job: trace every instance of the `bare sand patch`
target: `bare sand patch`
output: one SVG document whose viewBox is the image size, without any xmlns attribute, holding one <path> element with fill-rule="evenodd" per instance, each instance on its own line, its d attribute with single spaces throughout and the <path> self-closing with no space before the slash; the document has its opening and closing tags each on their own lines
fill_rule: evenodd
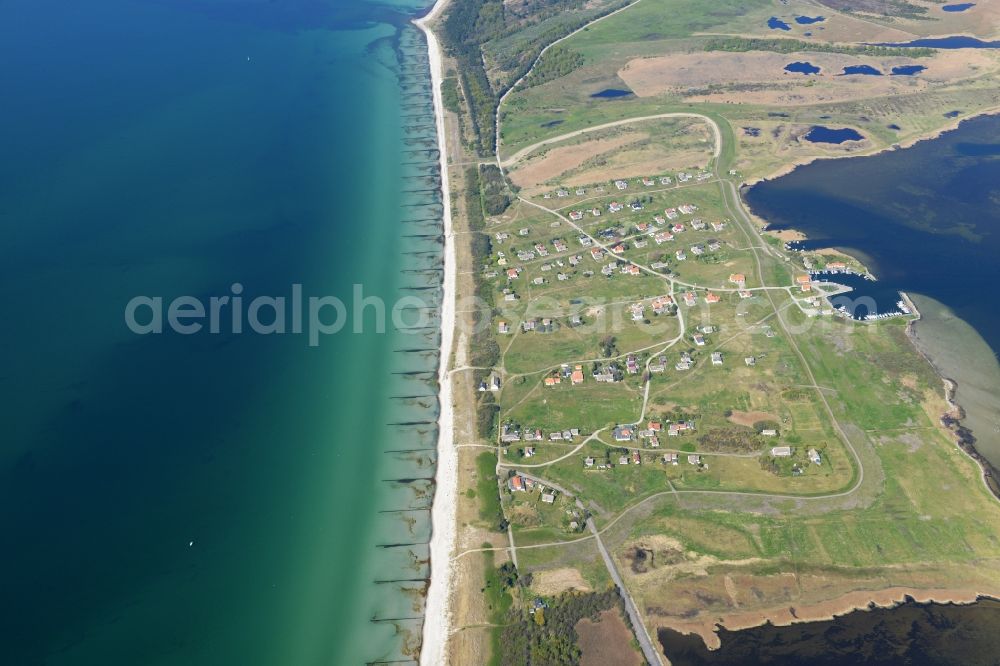
<svg viewBox="0 0 1000 666">
<path fill-rule="evenodd" d="M 531 588 L 540 595 L 551 596 L 570 590 L 585 591 L 590 591 L 591 589 L 578 569 L 567 567 L 555 569 L 539 571 L 533 574 Z"/>
<path fill-rule="evenodd" d="M 749 427 L 760 421 L 779 421 L 779 417 L 769 413 L 756 411 L 746 412 L 734 411 L 728 418 L 729 422 Z"/>
<path fill-rule="evenodd" d="M 740 52 L 709 52 L 678 54 L 630 60 L 618 74 L 638 96 L 681 95 L 690 100 L 748 104 L 781 105 L 803 105 L 899 94 L 912 94 L 925 90 L 932 84 L 951 83 L 996 71 L 998 62 L 996 54 L 961 51 L 942 51 L 930 58 L 885 57 L 881 58 L 831 53 L 804 52 L 785 54 L 760 51 Z M 806 61 L 822 69 L 818 75 L 807 75 L 785 72 L 787 63 Z M 883 76 L 850 75 L 840 76 L 845 66 L 868 65 L 884 72 Z M 916 76 L 889 76 L 892 66 L 919 64 L 928 68 Z"/>
<path fill-rule="evenodd" d="M 604 666 L 611 664 L 626 666 L 640 666 L 645 661 L 632 645 L 632 633 L 622 619 L 620 612 L 616 608 L 602 611 L 596 622 L 588 618 L 581 619 L 575 626 L 581 651 L 580 666 Z"/>
<path fill-rule="evenodd" d="M 768 231 L 767 233 L 773 236 L 783 242 L 789 242 L 805 240 L 807 235 L 799 231 L 791 229 L 782 230 Z"/>
</svg>

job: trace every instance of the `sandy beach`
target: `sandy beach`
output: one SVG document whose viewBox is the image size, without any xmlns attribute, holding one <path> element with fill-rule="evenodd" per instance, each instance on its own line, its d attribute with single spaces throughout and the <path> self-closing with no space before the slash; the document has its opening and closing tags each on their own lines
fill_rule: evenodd
<svg viewBox="0 0 1000 666">
<path fill-rule="evenodd" d="M 451 561 L 456 529 L 457 455 L 454 441 L 454 424 L 451 375 L 449 371 L 455 328 L 456 272 L 455 242 L 452 225 L 446 139 L 441 84 L 443 73 L 440 46 L 429 24 L 439 16 L 448 0 L 437 0 L 431 12 L 413 23 L 426 35 L 432 77 L 433 97 L 440 162 L 445 252 L 441 314 L 441 343 L 439 369 L 439 399 L 440 405 L 437 467 L 435 477 L 436 486 L 432 510 L 432 532 L 430 544 L 430 581 L 427 594 L 420 660 L 421 665 L 446 664 L 446 651 L 450 627 Z"/>
</svg>

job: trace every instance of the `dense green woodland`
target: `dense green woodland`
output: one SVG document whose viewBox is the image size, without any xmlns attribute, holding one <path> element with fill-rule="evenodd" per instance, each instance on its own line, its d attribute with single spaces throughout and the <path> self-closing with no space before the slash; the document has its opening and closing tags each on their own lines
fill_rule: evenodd
<svg viewBox="0 0 1000 666">
<path fill-rule="evenodd" d="M 500 0 L 455 0 L 443 24 L 443 37 L 448 53 L 456 59 L 461 84 L 471 116 L 478 152 L 484 155 L 493 154 L 495 145 L 495 112 L 500 96 L 527 73 L 545 46 L 577 29 L 601 15 L 626 4 L 626 0 L 611 2 L 596 11 L 588 8 L 585 0 L 528 0 L 513 7 Z M 548 58 L 531 83 L 535 84 L 563 75 L 579 64 L 579 55 L 564 51 Z"/>
</svg>

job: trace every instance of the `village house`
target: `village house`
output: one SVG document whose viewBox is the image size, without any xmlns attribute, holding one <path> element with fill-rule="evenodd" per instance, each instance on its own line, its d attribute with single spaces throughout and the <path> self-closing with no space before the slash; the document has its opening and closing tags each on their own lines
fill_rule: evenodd
<svg viewBox="0 0 1000 666">
<path fill-rule="evenodd" d="M 568 192 L 567 190 L 563 189 L 559 189 L 556 193 L 557 197 L 562 198 L 567 197 L 569 193 Z"/>
<path fill-rule="evenodd" d="M 714 304 L 720 302 L 721 298 L 716 294 L 712 292 L 708 292 L 705 297 L 705 302 L 708 304 Z"/>
<path fill-rule="evenodd" d="M 542 502 L 550 504 L 554 503 L 555 495 L 551 493 L 542 493 L 541 498 Z"/>
<path fill-rule="evenodd" d="M 529 332 L 533 331 L 537 328 L 538 324 L 538 319 L 529 319 L 523 321 L 521 325 L 523 332 Z"/>
<path fill-rule="evenodd" d="M 642 177 L 641 181 L 644 186 L 652 186 L 656 183 L 655 182 L 652 178 L 646 177 Z"/>
<path fill-rule="evenodd" d="M 692 292 L 684 292 L 683 297 L 684 301 L 687 306 L 692 307 L 696 304 L 696 295 Z"/>
<path fill-rule="evenodd" d="M 632 464 L 637 465 L 641 465 L 641 457 L 639 451 L 633 451 L 631 455 L 631 460 Z"/>
<path fill-rule="evenodd" d="M 802 292 L 806 292 L 811 291 L 811 279 L 809 275 L 801 275 L 796 277 L 796 283 L 799 285 Z"/>
<path fill-rule="evenodd" d="M 623 375 L 617 365 L 612 363 L 594 370 L 593 377 L 597 382 L 606 383 L 611 383 L 621 381 Z"/>
<path fill-rule="evenodd" d="M 578 188 L 577 190 L 576 188 L 575 194 L 578 196 L 582 196 L 586 194 L 586 190 L 582 188 Z"/>
<path fill-rule="evenodd" d="M 629 459 L 627 455 L 621 455 L 618 460 L 618 464 L 622 466 L 627 466 L 629 463 Z"/>
<path fill-rule="evenodd" d="M 687 462 L 692 465 L 696 465 L 696 466 L 701 464 L 701 459 L 700 455 L 695 454 L 691 454 L 687 456 Z"/>
<path fill-rule="evenodd" d="M 727 223 L 723 222 L 713 222 L 712 227 L 715 232 L 720 232 L 724 230 Z"/>
<path fill-rule="evenodd" d="M 644 307 L 641 303 L 637 303 L 629 306 L 631 317 L 633 321 L 642 321 L 644 318 Z"/>
<path fill-rule="evenodd" d="M 821 465 L 822 461 L 820 454 L 815 448 L 810 448 L 807 453 L 808 459 L 816 465 Z"/>
<path fill-rule="evenodd" d="M 543 285 L 547 282 L 546 281 L 544 277 L 539 276 L 533 279 L 532 282 L 533 285 Z"/>
<path fill-rule="evenodd" d="M 567 250 L 568 246 L 564 239 L 554 239 L 552 242 L 553 246 L 557 252 L 562 252 Z"/>
<path fill-rule="evenodd" d="M 505 423 L 501 429 L 501 442 L 508 443 L 521 441 L 521 436 L 519 431 L 513 424 Z"/>
<path fill-rule="evenodd" d="M 655 314 L 660 315 L 666 313 L 673 304 L 673 300 L 671 296 L 665 296 L 656 298 L 652 301 L 651 306 Z"/>
<path fill-rule="evenodd" d="M 613 433 L 613 438 L 619 442 L 630 441 L 634 439 L 635 433 L 635 427 L 632 425 L 619 425 L 614 428 Z"/>
<path fill-rule="evenodd" d="M 610 277 L 614 272 L 615 266 L 616 268 L 616 263 L 610 263 L 602 268 L 601 271 L 603 275 Z"/>
<path fill-rule="evenodd" d="M 526 227 L 527 228 L 523 228 L 519 229 L 519 235 L 523 237 L 528 236 L 530 233 L 530 229 Z"/>
<path fill-rule="evenodd" d="M 513 302 L 519 300 L 519 296 L 515 292 L 507 290 L 504 295 L 504 300 L 507 302 Z"/>
<path fill-rule="evenodd" d="M 551 376 L 545 378 L 544 382 L 545 386 L 550 387 L 558 386 L 561 382 L 561 378 L 557 376 Z"/>
<path fill-rule="evenodd" d="M 699 256 L 704 254 L 705 250 L 703 245 L 698 244 L 691 246 L 691 251 L 695 256 Z"/>
<path fill-rule="evenodd" d="M 644 239 L 640 239 L 642 240 L 636 240 L 634 243 L 634 248 L 639 249 L 646 247 L 648 244 L 648 240 Z"/>
<path fill-rule="evenodd" d="M 593 217 L 597 217 L 601 216 L 601 211 L 599 208 L 595 207 L 596 208 L 592 208 L 590 212 Z"/>
<path fill-rule="evenodd" d="M 664 214 L 668 220 L 673 220 L 678 218 L 679 214 L 676 208 L 669 208 L 664 210 Z"/>
<path fill-rule="evenodd" d="M 742 289 L 738 291 L 738 294 L 741 299 L 747 299 L 752 297 L 753 295 L 751 291 L 743 289 Z"/>
<path fill-rule="evenodd" d="M 693 337 L 694 343 L 698 346 L 705 346 L 706 341 L 703 335 L 697 332 Z"/>
<path fill-rule="evenodd" d="M 508 322 L 504 320 L 498 320 L 498 334 L 509 334 L 510 330 Z"/>
<path fill-rule="evenodd" d="M 580 221 L 583 217 L 583 211 L 574 210 L 569 213 L 569 219 L 573 221 Z"/>
<path fill-rule="evenodd" d="M 630 207 L 634 212 L 638 212 L 644 209 L 643 208 L 642 203 L 637 200 L 633 201 L 630 205 Z"/>
<path fill-rule="evenodd" d="M 535 256 L 534 252 L 523 250 L 518 250 L 517 255 L 518 259 L 522 261 L 528 261 L 533 260 Z"/>
<path fill-rule="evenodd" d="M 578 326 L 583 325 L 583 321 L 579 314 L 573 314 L 569 319 L 569 323 L 572 328 Z"/>
<path fill-rule="evenodd" d="M 723 365 L 723 354 L 720 352 L 713 352 L 711 355 L 711 360 L 713 365 Z"/>
<path fill-rule="evenodd" d="M 714 252 L 718 251 L 721 247 L 719 241 L 713 239 L 708 242 L 707 247 L 710 252 Z"/>
<path fill-rule="evenodd" d="M 677 207 L 679 211 L 684 214 L 692 214 L 698 210 L 698 207 L 692 204 L 683 204 Z"/>
<path fill-rule="evenodd" d="M 509 268 L 506 272 L 507 279 L 510 280 L 517 279 L 521 271 L 521 268 Z"/>
<path fill-rule="evenodd" d="M 542 441 L 544 437 L 542 431 L 537 428 L 533 430 L 526 430 L 524 433 L 524 441 Z"/>
<path fill-rule="evenodd" d="M 496 239 L 500 244 L 509 238 L 509 234 L 506 232 L 498 232 L 494 235 Z"/>
<path fill-rule="evenodd" d="M 628 183 L 624 180 L 616 180 L 614 184 L 618 190 L 623 190 L 627 189 Z"/>
<path fill-rule="evenodd" d="M 582 370 L 582 366 L 576 365 L 571 375 L 571 383 L 574 385 L 583 384 L 585 376 Z"/>
<path fill-rule="evenodd" d="M 683 172 L 677 173 L 678 182 L 683 183 L 689 181 L 691 177 L 689 173 Z"/>
<path fill-rule="evenodd" d="M 746 278 L 744 274 L 733 273 L 729 277 L 729 282 L 736 285 L 741 288 L 745 286 Z"/>
<path fill-rule="evenodd" d="M 626 368 L 629 374 L 637 374 L 640 370 L 637 358 L 634 354 L 628 354 L 626 361 Z"/>
<path fill-rule="evenodd" d="M 667 358 L 665 355 L 661 355 L 649 364 L 649 369 L 651 373 L 661 373 L 665 371 L 667 366 Z"/>
<path fill-rule="evenodd" d="M 685 261 L 687 257 L 686 258 L 686 253 L 682 250 L 677 250 L 675 253 L 675 257 L 677 261 Z"/>
<path fill-rule="evenodd" d="M 672 225 L 671 230 L 674 233 L 679 233 L 684 232 L 685 228 L 684 224 L 680 223 L 676 223 Z"/>
<path fill-rule="evenodd" d="M 582 246 L 587 247 L 591 246 L 593 241 L 590 237 L 584 234 L 582 234 L 578 237 L 578 241 Z"/>
<path fill-rule="evenodd" d="M 773 429 L 764 429 L 759 433 L 763 436 L 768 437 L 774 437 L 778 435 L 777 430 Z"/>
<path fill-rule="evenodd" d="M 675 453 L 665 453 L 662 459 L 664 464 L 668 464 L 677 465 L 679 458 L 679 454 Z"/>
<path fill-rule="evenodd" d="M 747 356 L 749 357 L 745 357 L 745 364 L 749 367 L 754 367 L 756 364 L 756 357 L 752 356 Z"/>
<path fill-rule="evenodd" d="M 662 270 L 668 268 L 669 264 L 663 261 L 658 261 L 653 263 L 649 266 L 654 270 Z"/>
<path fill-rule="evenodd" d="M 655 224 L 658 226 L 662 226 L 666 223 L 666 219 L 661 215 L 655 215 L 653 219 Z"/>
<path fill-rule="evenodd" d="M 590 249 L 590 254 L 595 261 L 599 261 L 603 259 L 604 253 L 600 248 L 595 248 Z"/>
<path fill-rule="evenodd" d="M 591 468 L 593 467 L 595 463 L 595 459 L 589 456 L 584 459 L 584 464 L 585 468 Z"/>
<path fill-rule="evenodd" d="M 507 484 L 508 488 L 511 492 L 523 492 L 526 490 L 524 481 L 526 480 L 519 475 L 515 475 L 509 479 Z"/>
<path fill-rule="evenodd" d="M 624 207 L 621 203 L 616 201 L 612 201 L 609 205 L 609 211 L 613 213 L 621 211 Z"/>
<path fill-rule="evenodd" d="M 523 450 L 523 457 L 528 458 L 533 457 L 535 454 L 535 448 L 533 447 L 525 447 Z"/>
<path fill-rule="evenodd" d="M 777 446 L 771 448 L 771 455 L 775 457 L 787 457 L 791 456 L 792 452 L 791 447 L 787 446 Z"/>
<path fill-rule="evenodd" d="M 654 237 L 654 242 L 658 245 L 667 242 L 672 241 L 674 237 L 671 233 L 665 231 L 657 233 Z"/>
<path fill-rule="evenodd" d="M 661 185 L 668 185 L 672 184 L 672 179 L 668 176 L 664 176 L 660 177 L 659 181 Z"/>
<path fill-rule="evenodd" d="M 635 277 L 641 275 L 641 269 L 637 265 L 633 264 L 627 264 L 621 268 L 621 273 Z"/>
<path fill-rule="evenodd" d="M 694 230 L 703 230 L 706 228 L 706 224 L 700 217 L 691 221 L 691 225 Z"/>
</svg>

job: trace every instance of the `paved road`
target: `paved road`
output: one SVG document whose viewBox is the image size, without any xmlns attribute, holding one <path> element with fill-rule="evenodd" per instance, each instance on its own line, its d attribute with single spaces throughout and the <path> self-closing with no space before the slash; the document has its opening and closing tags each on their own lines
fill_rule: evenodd
<svg viewBox="0 0 1000 666">
<path fill-rule="evenodd" d="M 660 653 L 654 646 L 632 597 L 622 581 L 615 564 L 600 538 L 600 534 L 595 525 L 592 518 L 588 518 L 587 525 L 594 536 L 599 550 L 610 575 L 624 600 L 625 608 L 646 661 L 651 665 L 659 665 L 663 663 Z"/>
</svg>

